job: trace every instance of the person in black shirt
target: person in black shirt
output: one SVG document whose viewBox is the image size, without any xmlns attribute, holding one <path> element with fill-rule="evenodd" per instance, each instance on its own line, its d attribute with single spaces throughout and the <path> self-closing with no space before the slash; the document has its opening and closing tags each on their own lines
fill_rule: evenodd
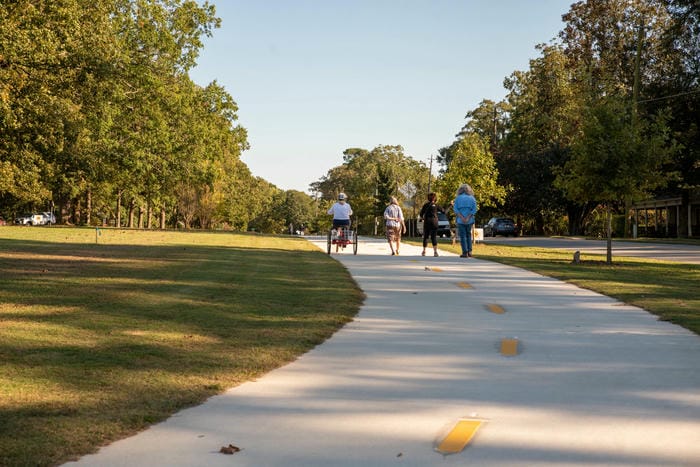
<svg viewBox="0 0 700 467">
<path fill-rule="evenodd" d="M 438 257 L 437 241 L 438 219 L 438 213 L 444 213 L 443 208 L 436 204 L 437 200 L 437 195 L 432 192 L 428 194 L 428 200 L 422 207 L 420 213 L 420 217 L 423 221 L 423 247 L 422 256 L 425 256 L 428 239 L 430 237 L 434 252 L 434 256 Z"/>
</svg>

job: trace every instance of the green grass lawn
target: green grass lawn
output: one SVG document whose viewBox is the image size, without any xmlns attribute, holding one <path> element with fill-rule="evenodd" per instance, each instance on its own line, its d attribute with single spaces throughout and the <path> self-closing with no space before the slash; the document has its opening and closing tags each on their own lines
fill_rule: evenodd
<svg viewBox="0 0 700 467">
<path fill-rule="evenodd" d="M 299 238 L 218 233 L 80 229 L 76 228 L 0 227 L 0 465 L 54 465 L 92 451 L 108 442 L 132 434 L 186 406 L 194 405 L 213 395 L 290 362 L 324 340 L 356 314 L 364 296 L 341 265 Z"/>
<path fill-rule="evenodd" d="M 97 449 L 101 445 L 136 432 L 184 408 L 287 363 L 326 339 L 355 315 L 364 297 L 343 266 L 301 238 L 220 233 L 50 227 L 0 227 L 0 465 L 55 465 Z M 586 287 L 641 307 L 700 334 L 700 266 L 618 257 L 612 266 L 602 265 L 603 256 L 582 255 L 583 264 L 571 265 L 571 252 L 480 244 L 474 249 L 477 257 L 511 264 Z M 459 247 L 444 243 L 440 247 L 457 252 Z"/>
</svg>

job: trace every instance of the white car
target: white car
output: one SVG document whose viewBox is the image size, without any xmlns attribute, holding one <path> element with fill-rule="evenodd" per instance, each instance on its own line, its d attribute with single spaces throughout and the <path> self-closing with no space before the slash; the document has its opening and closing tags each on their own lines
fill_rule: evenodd
<svg viewBox="0 0 700 467">
<path fill-rule="evenodd" d="M 43 214 L 30 213 L 26 213 L 19 216 L 15 219 L 15 224 L 22 225 L 44 225 L 46 222 Z"/>
<path fill-rule="evenodd" d="M 41 214 L 43 217 L 43 225 L 47 224 L 49 225 L 56 224 L 56 219 L 55 215 L 51 212 L 42 212 Z"/>
<path fill-rule="evenodd" d="M 438 225 L 437 236 L 449 238 L 451 235 L 450 222 L 446 214 L 442 213 L 438 213 Z M 424 235 L 423 234 L 424 221 L 421 219 L 417 219 L 417 229 L 420 236 Z"/>
</svg>

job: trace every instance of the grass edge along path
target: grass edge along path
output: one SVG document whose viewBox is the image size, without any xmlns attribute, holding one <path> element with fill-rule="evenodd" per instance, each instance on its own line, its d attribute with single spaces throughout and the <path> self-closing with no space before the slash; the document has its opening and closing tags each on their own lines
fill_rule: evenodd
<svg viewBox="0 0 700 467">
<path fill-rule="evenodd" d="M 616 299 L 624 303 L 642 308 L 663 320 L 676 324 L 700 336 L 700 265 L 640 258 L 616 256 L 613 248 L 613 265 L 605 264 L 605 255 L 581 253 L 581 264 L 572 264 L 572 251 L 531 247 L 513 246 L 480 243 L 474 246 L 474 258 L 493 261 L 522 268 L 539 274 L 561 280 L 575 285 Z M 459 254 L 459 246 L 450 243 L 440 243 L 440 248 Z"/>
<path fill-rule="evenodd" d="M 116 229 L 0 227 L 0 465 L 56 465 L 94 451 L 99 447 L 137 432 L 181 410 L 288 363 L 327 339 L 355 315 L 365 298 L 344 267 L 304 239 L 231 233 L 136 231 Z"/>
</svg>

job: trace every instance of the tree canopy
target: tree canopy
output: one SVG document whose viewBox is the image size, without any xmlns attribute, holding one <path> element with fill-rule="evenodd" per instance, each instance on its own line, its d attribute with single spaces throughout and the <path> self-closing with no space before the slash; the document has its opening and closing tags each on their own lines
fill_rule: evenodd
<svg viewBox="0 0 700 467">
<path fill-rule="evenodd" d="M 362 230 L 376 233 L 377 220 L 390 196 L 396 196 L 411 217 L 431 187 L 446 204 L 460 183 L 471 183 L 479 200 L 481 218 L 492 214 L 518 216 L 529 233 L 587 233 L 589 213 L 602 204 L 623 214 L 631 201 L 645 197 L 680 192 L 686 197 L 700 186 L 700 7 L 695 0 L 591 0 L 574 2 L 563 16 L 564 27 L 555 40 L 538 46 L 527 70 L 515 70 L 504 79 L 506 98 L 497 102 L 486 98 L 467 111 L 454 140 L 438 149 L 439 175 L 433 186 L 427 165 L 406 154 L 399 144 L 344 149 L 343 161 L 310 186 L 313 196 L 294 190 L 284 191 L 251 173 L 240 157 L 248 147 L 247 130 L 238 124 L 239 105 L 217 81 L 199 87 L 189 77 L 204 42 L 222 23 L 209 1 L 181 0 L 69 0 L 43 1 L 21 0 L 0 3 L 0 213 L 7 215 L 22 210 L 46 210 L 55 205 L 61 222 L 139 227 L 227 228 L 282 233 L 292 224 L 322 230 L 330 221 L 324 212 L 340 191 L 347 193 Z"/>
</svg>

